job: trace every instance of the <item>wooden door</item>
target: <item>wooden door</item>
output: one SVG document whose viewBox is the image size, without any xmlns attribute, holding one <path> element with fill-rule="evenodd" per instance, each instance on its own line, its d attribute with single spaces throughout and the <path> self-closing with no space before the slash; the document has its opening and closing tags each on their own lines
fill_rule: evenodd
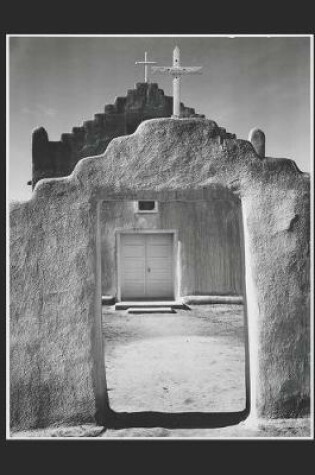
<svg viewBox="0 0 315 475">
<path fill-rule="evenodd" d="M 173 257 L 173 235 L 169 233 L 135 234 L 121 234 L 120 241 L 120 274 L 121 296 L 121 300 L 155 300 L 170 299 L 174 298 L 174 280 Z"/>
</svg>

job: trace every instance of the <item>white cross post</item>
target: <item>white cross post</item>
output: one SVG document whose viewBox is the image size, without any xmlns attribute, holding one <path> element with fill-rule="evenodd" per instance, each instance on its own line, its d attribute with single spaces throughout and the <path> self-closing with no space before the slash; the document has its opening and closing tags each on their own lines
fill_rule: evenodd
<svg viewBox="0 0 315 475">
<path fill-rule="evenodd" d="M 149 65 L 156 64 L 158 63 L 152 61 L 148 61 L 147 58 L 147 52 L 145 52 L 145 56 L 144 61 L 138 61 L 134 63 L 137 64 L 143 64 L 144 66 L 144 73 L 145 77 L 144 78 L 144 82 L 147 83 L 148 81 L 148 75 Z"/>
<path fill-rule="evenodd" d="M 152 67 L 152 73 L 158 72 L 169 73 L 173 78 L 173 117 L 176 118 L 180 117 L 180 80 L 182 75 L 189 74 L 201 74 L 202 67 L 182 67 L 180 64 L 180 49 L 176 46 L 173 52 L 173 65 L 170 67 Z"/>
</svg>

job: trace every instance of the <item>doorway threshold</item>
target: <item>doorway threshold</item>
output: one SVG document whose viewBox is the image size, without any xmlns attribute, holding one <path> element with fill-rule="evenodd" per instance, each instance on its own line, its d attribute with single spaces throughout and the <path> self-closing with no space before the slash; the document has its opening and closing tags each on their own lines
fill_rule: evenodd
<svg viewBox="0 0 315 475">
<path fill-rule="evenodd" d="M 151 309 L 163 308 L 180 309 L 186 309 L 189 307 L 181 301 L 172 301 L 168 300 L 162 301 L 158 301 L 127 301 L 119 302 L 115 304 L 115 310 L 128 310 L 129 308 L 146 309 L 150 308 Z"/>
<path fill-rule="evenodd" d="M 129 307 L 127 311 L 127 313 L 132 314 L 154 314 L 158 313 L 159 314 L 163 314 L 176 313 L 175 309 L 169 306 L 167 307 L 162 306 L 164 307 L 140 307 L 142 308 L 136 307 Z"/>
</svg>

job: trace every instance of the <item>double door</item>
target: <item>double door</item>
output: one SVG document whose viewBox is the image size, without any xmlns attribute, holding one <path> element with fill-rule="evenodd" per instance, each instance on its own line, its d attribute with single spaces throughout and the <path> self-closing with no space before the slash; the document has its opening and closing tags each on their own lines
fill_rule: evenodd
<svg viewBox="0 0 315 475">
<path fill-rule="evenodd" d="M 132 233 L 128 234 L 122 233 L 120 236 L 120 273 L 120 290 L 121 300 L 153 300 L 174 299 L 174 279 L 173 258 L 174 236 L 172 233 Z"/>
</svg>

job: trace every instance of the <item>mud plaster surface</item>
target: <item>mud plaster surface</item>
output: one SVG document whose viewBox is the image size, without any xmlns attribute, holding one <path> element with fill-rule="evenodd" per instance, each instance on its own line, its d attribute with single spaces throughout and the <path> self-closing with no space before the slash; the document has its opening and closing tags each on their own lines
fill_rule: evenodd
<svg viewBox="0 0 315 475">
<path fill-rule="evenodd" d="M 190 119 L 158 119 L 142 122 L 134 135 L 113 139 L 104 155 L 82 159 L 70 177 L 43 180 L 37 183 L 31 199 L 27 202 L 13 203 L 10 209 L 10 335 L 10 381 L 11 427 L 17 430 L 45 427 L 55 423 L 83 424 L 95 421 L 106 426 L 105 387 L 100 325 L 101 290 L 99 285 L 98 228 L 98 203 L 105 200 L 133 200 L 146 199 L 162 201 L 205 200 L 210 189 L 230 190 L 241 198 L 244 230 L 247 308 L 249 317 L 250 351 L 255 368 L 252 400 L 260 417 L 298 417 L 309 412 L 310 392 L 310 293 L 309 198 L 310 176 L 300 172 L 292 160 L 268 157 L 260 159 L 249 142 L 230 138 L 223 139 L 214 121 Z"/>
<path fill-rule="evenodd" d="M 105 360 L 110 407 L 117 412 L 157 411 L 168 412 L 189 412 L 242 411 L 245 407 L 245 358 L 243 305 L 203 305 L 201 306 L 190 306 L 191 310 L 176 310 L 176 314 L 152 314 L 133 315 L 104 306 L 102 315 L 105 340 Z"/>
<path fill-rule="evenodd" d="M 265 438 L 311 438 L 311 423 L 309 417 L 294 419 L 281 419 L 266 421 L 259 421 L 255 424 L 245 421 L 235 425 L 221 428 L 193 429 L 167 429 L 162 427 L 150 428 L 141 428 L 105 429 L 104 427 L 90 424 L 75 426 L 68 425 L 54 426 L 42 430 L 22 431 L 11 432 L 10 437 L 19 439 L 30 438 L 107 438 L 111 439 L 115 438 L 122 439 L 155 438 L 153 439 L 166 438 L 210 439 L 231 439 L 244 438 L 248 439 Z"/>
</svg>

